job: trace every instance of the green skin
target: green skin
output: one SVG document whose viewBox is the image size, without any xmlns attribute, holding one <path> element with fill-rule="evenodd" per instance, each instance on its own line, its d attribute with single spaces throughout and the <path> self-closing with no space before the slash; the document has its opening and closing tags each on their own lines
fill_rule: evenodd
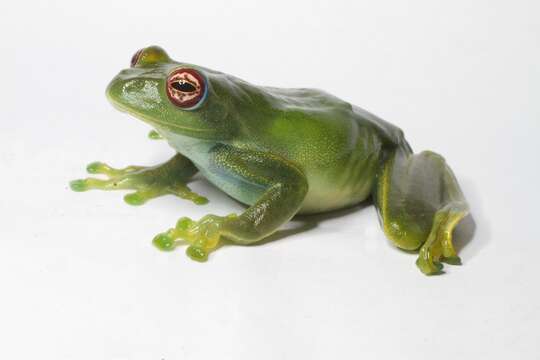
<svg viewBox="0 0 540 360">
<path fill-rule="evenodd" d="M 208 202 L 205 198 L 191 191 L 186 184 L 198 172 L 231 197 L 249 206 L 242 214 L 225 216 L 208 215 L 197 221 L 182 217 L 174 227 L 154 238 L 153 242 L 160 250 L 171 250 L 183 240 L 188 242 L 187 254 L 194 260 L 205 261 L 210 251 L 217 247 L 222 237 L 241 245 L 253 244 L 272 234 L 297 214 L 314 214 L 352 206 L 372 196 L 385 234 L 398 248 L 419 251 L 418 266 L 422 272 L 429 275 L 442 273 L 442 262 L 457 264 L 461 263 L 452 244 L 452 233 L 455 226 L 468 212 L 468 207 L 454 175 L 441 156 L 429 151 L 414 155 L 400 129 L 359 108 L 322 91 L 310 89 L 282 89 L 256 86 L 229 75 L 198 66 L 173 61 L 162 48 L 152 46 L 142 50 L 135 65 L 119 73 L 107 87 L 107 97 L 114 106 L 146 122 L 155 129 L 148 136 L 153 139 L 164 138 L 177 153 L 170 161 L 154 167 L 131 166 L 123 169 L 114 169 L 103 163 L 91 163 L 86 170 L 93 174 L 105 174 L 108 180 L 89 178 L 70 182 L 74 191 L 130 189 L 137 190 L 124 198 L 128 204 L 139 205 L 152 198 L 167 194 L 173 194 L 200 204 Z M 208 92 L 206 97 L 196 109 L 184 109 L 174 104 L 167 96 L 166 90 L 168 74 L 179 68 L 195 69 L 204 76 Z"/>
</svg>

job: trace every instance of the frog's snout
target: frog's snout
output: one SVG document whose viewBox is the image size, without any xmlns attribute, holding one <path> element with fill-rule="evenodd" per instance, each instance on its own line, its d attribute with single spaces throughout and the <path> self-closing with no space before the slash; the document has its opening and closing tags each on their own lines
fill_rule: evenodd
<svg viewBox="0 0 540 360">
<path fill-rule="evenodd" d="M 129 106 L 129 101 L 125 101 L 129 99 L 129 87 L 128 87 L 124 77 L 119 74 L 111 80 L 106 89 L 105 94 L 109 102 L 118 110 L 124 112 L 128 112 Z"/>
</svg>

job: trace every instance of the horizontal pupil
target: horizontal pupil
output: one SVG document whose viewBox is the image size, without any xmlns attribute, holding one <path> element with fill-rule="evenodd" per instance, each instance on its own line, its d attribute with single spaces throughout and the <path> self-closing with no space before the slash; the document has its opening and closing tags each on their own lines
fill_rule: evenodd
<svg viewBox="0 0 540 360">
<path fill-rule="evenodd" d="M 176 81 L 171 84 L 172 88 L 173 88 L 176 90 L 183 92 L 187 92 L 187 93 L 196 91 L 196 88 L 191 83 L 183 81 Z"/>
</svg>

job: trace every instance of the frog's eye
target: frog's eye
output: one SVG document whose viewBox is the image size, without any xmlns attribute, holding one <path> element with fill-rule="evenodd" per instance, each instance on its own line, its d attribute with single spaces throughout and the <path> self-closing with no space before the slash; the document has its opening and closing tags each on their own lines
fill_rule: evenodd
<svg viewBox="0 0 540 360">
<path fill-rule="evenodd" d="M 136 66 L 143 52 L 143 49 L 140 49 L 132 56 L 130 66 L 131 64 L 131 68 L 132 67 Z"/>
<path fill-rule="evenodd" d="M 166 88 L 167 94 L 171 102 L 184 109 L 194 109 L 204 102 L 207 94 L 207 87 L 205 79 L 199 72 L 193 69 L 181 68 L 172 72 L 167 79 Z"/>
</svg>

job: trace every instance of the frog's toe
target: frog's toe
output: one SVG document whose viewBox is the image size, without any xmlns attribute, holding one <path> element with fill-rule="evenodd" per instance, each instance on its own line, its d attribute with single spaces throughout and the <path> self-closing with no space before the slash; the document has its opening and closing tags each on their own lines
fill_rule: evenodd
<svg viewBox="0 0 540 360">
<path fill-rule="evenodd" d="M 86 169 L 88 173 L 93 174 L 100 174 L 105 175 L 112 179 L 115 178 L 121 178 L 142 170 L 146 169 L 146 167 L 140 166 L 128 166 L 124 168 L 120 169 L 114 168 L 105 163 L 97 161 L 98 162 L 93 162 L 87 165 Z"/>
<path fill-rule="evenodd" d="M 175 230 L 179 232 L 185 232 L 192 227 L 195 223 L 196 222 L 187 217 L 183 217 L 179 219 L 176 224 Z"/>
<path fill-rule="evenodd" d="M 452 234 L 455 227 L 468 212 L 467 206 L 459 203 L 453 203 L 438 211 L 435 215 L 431 231 L 425 243 L 419 251 L 419 257 L 417 261 L 417 265 L 424 274 L 431 275 L 441 273 L 442 266 L 441 262 L 453 265 L 461 265 L 461 260 L 457 255 L 452 242 Z"/>
<path fill-rule="evenodd" d="M 193 203 L 197 204 L 198 205 L 204 205 L 208 203 L 209 201 L 206 197 L 195 194 L 196 196 L 195 195 L 192 199 Z"/>
<path fill-rule="evenodd" d="M 93 162 L 89 164 L 88 164 L 86 168 L 86 171 L 91 174 L 105 174 L 109 171 L 106 170 L 112 169 L 109 166 L 104 163 L 100 162 Z"/>
<path fill-rule="evenodd" d="M 459 266 L 457 265 L 462 265 L 462 262 L 460 257 L 456 255 L 457 256 L 444 257 L 440 260 L 448 264 Z"/>
<path fill-rule="evenodd" d="M 141 195 L 141 193 L 137 191 L 138 192 L 131 193 L 124 196 L 124 200 L 127 204 L 131 205 L 136 206 L 142 205 L 147 202 L 147 198 Z"/>
<path fill-rule="evenodd" d="M 192 260 L 200 262 L 204 262 L 208 260 L 208 252 L 204 249 L 203 248 L 192 245 L 186 249 L 186 253 Z"/>
<path fill-rule="evenodd" d="M 416 262 L 417 267 L 426 275 L 439 275 L 445 273 L 442 271 L 443 265 L 439 262 L 434 260 L 431 254 L 427 251 L 423 253 L 421 252 L 419 257 Z"/>
<path fill-rule="evenodd" d="M 144 188 L 131 193 L 124 196 L 124 201 L 130 205 L 137 206 L 145 204 L 149 200 L 161 196 L 164 192 L 159 188 Z"/>
<path fill-rule="evenodd" d="M 72 190 L 78 192 L 82 192 L 88 190 L 88 185 L 85 179 L 78 179 L 70 182 L 69 185 Z"/>
<path fill-rule="evenodd" d="M 209 202 L 207 198 L 191 190 L 187 185 L 182 183 L 178 183 L 168 187 L 167 192 L 171 194 L 187 200 L 189 200 L 198 205 L 203 205 Z"/>
<path fill-rule="evenodd" d="M 153 240 L 153 245 L 162 251 L 172 251 L 176 247 L 176 243 L 174 239 L 170 235 L 166 233 L 161 233 L 163 234 L 158 234 Z"/>
</svg>

